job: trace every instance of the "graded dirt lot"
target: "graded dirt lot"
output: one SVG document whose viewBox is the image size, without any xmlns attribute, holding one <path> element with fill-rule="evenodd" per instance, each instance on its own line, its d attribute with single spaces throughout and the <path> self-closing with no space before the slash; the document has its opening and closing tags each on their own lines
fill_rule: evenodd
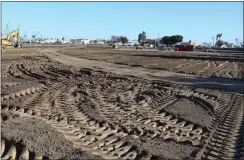
<svg viewBox="0 0 244 160">
<path fill-rule="evenodd" d="M 191 68 L 189 63 L 198 66 L 199 60 L 160 58 L 132 58 L 131 53 L 122 53 L 109 55 L 104 53 L 105 50 L 91 49 L 55 48 L 25 48 L 21 49 L 10 49 L 2 55 L 1 76 L 1 114 L 2 158 L 16 158 L 33 159 L 37 158 L 50 159 L 167 159 L 188 159 L 192 158 L 203 159 L 229 159 L 233 158 L 240 159 L 244 158 L 244 119 L 243 95 L 238 88 L 242 87 L 239 80 L 216 78 L 202 80 L 194 75 L 175 73 L 181 70 L 186 71 Z M 223 62 L 214 61 L 215 69 L 207 69 L 203 75 L 216 73 L 223 75 L 238 64 L 244 62 Z M 165 68 L 177 68 L 173 71 L 151 70 L 143 66 L 133 67 L 134 63 L 150 65 L 156 64 L 160 64 L 164 61 Z M 210 86 L 223 86 L 217 90 L 207 89 L 206 85 L 199 85 L 205 81 Z M 123 60 L 133 66 L 118 64 Z M 244 78 L 238 73 L 234 72 L 237 79 Z M 88 59 L 93 56 L 100 61 Z M 195 69 L 195 73 L 200 73 L 197 68 L 191 67 Z M 225 92 L 233 88 L 233 93 Z M 187 78 L 192 80 L 187 85 Z M 106 50 L 108 53 L 113 51 Z M 227 63 L 231 63 L 224 67 Z"/>
<path fill-rule="evenodd" d="M 173 52 L 151 51 L 143 51 L 129 50 L 97 49 L 89 49 L 77 48 L 69 49 L 71 48 L 66 48 L 59 51 L 61 53 L 85 59 L 89 59 L 109 62 L 137 67 L 142 67 L 154 70 L 163 70 L 180 73 L 192 74 L 202 76 L 212 76 L 224 78 L 237 79 L 244 79 L 244 74 L 241 73 L 242 69 L 244 65 L 243 53 L 219 53 L 187 52 L 188 53 L 180 52 Z"/>
</svg>

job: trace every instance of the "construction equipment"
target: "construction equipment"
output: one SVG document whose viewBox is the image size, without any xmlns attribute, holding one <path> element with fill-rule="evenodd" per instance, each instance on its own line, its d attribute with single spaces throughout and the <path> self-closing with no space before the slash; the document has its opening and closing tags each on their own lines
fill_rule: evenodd
<svg viewBox="0 0 244 160">
<path fill-rule="evenodd" d="M 2 51 L 6 51 L 5 50 L 7 46 L 12 46 L 16 48 L 18 48 L 16 47 L 22 48 L 21 40 L 20 35 L 20 30 L 18 29 L 9 33 L 8 34 L 6 39 L 1 39 Z"/>
</svg>

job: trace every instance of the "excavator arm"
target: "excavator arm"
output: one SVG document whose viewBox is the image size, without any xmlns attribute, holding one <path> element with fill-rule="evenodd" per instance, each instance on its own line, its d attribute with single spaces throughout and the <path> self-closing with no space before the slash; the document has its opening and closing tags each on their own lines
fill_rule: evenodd
<svg viewBox="0 0 244 160">
<path fill-rule="evenodd" d="M 11 37 L 13 37 L 15 34 L 16 36 L 17 41 L 15 42 L 14 47 L 22 47 L 22 45 L 20 43 L 20 30 L 18 29 L 14 31 L 13 31 L 8 34 L 6 39 L 1 39 L 2 51 L 4 51 L 6 46 L 12 46 L 12 42 L 10 41 Z"/>
<path fill-rule="evenodd" d="M 20 32 L 18 28 L 17 30 L 10 32 L 7 37 L 7 40 L 10 41 L 10 38 L 14 35 L 18 36 L 17 37 L 18 42 L 20 38 L 19 34 L 20 36 Z"/>
</svg>

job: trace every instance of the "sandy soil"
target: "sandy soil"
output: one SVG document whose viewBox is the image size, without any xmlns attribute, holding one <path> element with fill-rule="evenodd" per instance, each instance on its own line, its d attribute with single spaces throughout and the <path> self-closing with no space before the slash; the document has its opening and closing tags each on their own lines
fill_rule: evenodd
<svg viewBox="0 0 244 160">
<path fill-rule="evenodd" d="M 171 72 L 163 70 L 151 70 L 146 68 L 140 67 L 136 67 L 125 65 L 120 63 L 116 64 L 108 62 L 78 58 L 71 56 L 63 54 L 60 50 L 55 50 L 55 48 L 51 54 L 47 54 L 48 52 L 44 50 L 42 51 L 51 58 L 62 63 L 67 65 L 71 65 L 74 67 L 78 68 L 82 67 L 91 68 L 95 70 L 120 74 L 139 77 L 146 79 L 153 80 L 161 80 L 178 84 L 186 85 L 191 87 L 204 88 L 212 89 L 217 90 L 221 90 L 231 92 L 244 93 L 244 88 L 242 80 L 238 80 L 226 79 L 215 77 L 203 77 L 190 74 L 186 74 Z M 176 61 L 171 59 L 165 63 L 172 66 Z M 197 61 L 192 63 L 198 63 Z M 180 68 L 183 66 L 179 67 Z"/>
<path fill-rule="evenodd" d="M 124 66 L 105 62 L 82 59 L 58 53 L 56 49 L 23 49 L 20 54 L 16 49 L 3 54 L 1 71 L 2 77 L 1 91 L 2 158 L 17 158 L 32 159 L 36 158 L 51 159 L 145 159 L 177 159 L 204 158 L 208 159 L 217 158 L 222 158 L 226 159 L 235 158 L 239 159 L 243 158 L 243 114 L 244 110 L 243 101 L 243 95 L 188 86 L 169 82 L 177 82 L 176 78 L 168 79 L 168 82 L 161 80 L 173 74 L 181 78 L 183 74 L 160 71 L 152 73 L 162 78 L 156 78 L 151 75 L 146 76 L 150 70 L 144 68 Z"/>
<path fill-rule="evenodd" d="M 228 54 L 224 53 L 209 53 L 205 54 L 196 52 L 197 53 L 171 52 L 147 51 L 119 50 L 103 49 L 85 49 L 77 48 L 67 49 L 65 48 L 57 52 L 85 59 L 90 59 L 115 63 L 123 64 L 133 66 L 139 66 L 151 69 L 155 69 L 171 71 L 175 72 L 180 73 L 192 74 L 202 76 L 211 76 L 224 78 L 237 79 L 243 79 L 244 75 L 241 72 L 240 65 L 244 64 L 243 54 L 237 53 L 239 54 L 232 53 Z M 177 63 L 172 63 L 173 60 Z"/>
</svg>

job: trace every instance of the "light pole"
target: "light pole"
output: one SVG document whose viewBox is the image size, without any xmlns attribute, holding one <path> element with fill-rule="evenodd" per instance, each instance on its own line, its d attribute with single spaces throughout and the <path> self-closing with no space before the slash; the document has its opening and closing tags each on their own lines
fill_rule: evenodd
<svg viewBox="0 0 244 160">
<path fill-rule="evenodd" d="M 236 46 L 240 47 L 240 41 L 237 37 L 236 40 Z"/>
<path fill-rule="evenodd" d="M 213 47 L 214 45 L 214 37 L 212 37 L 213 43 Z"/>
</svg>

